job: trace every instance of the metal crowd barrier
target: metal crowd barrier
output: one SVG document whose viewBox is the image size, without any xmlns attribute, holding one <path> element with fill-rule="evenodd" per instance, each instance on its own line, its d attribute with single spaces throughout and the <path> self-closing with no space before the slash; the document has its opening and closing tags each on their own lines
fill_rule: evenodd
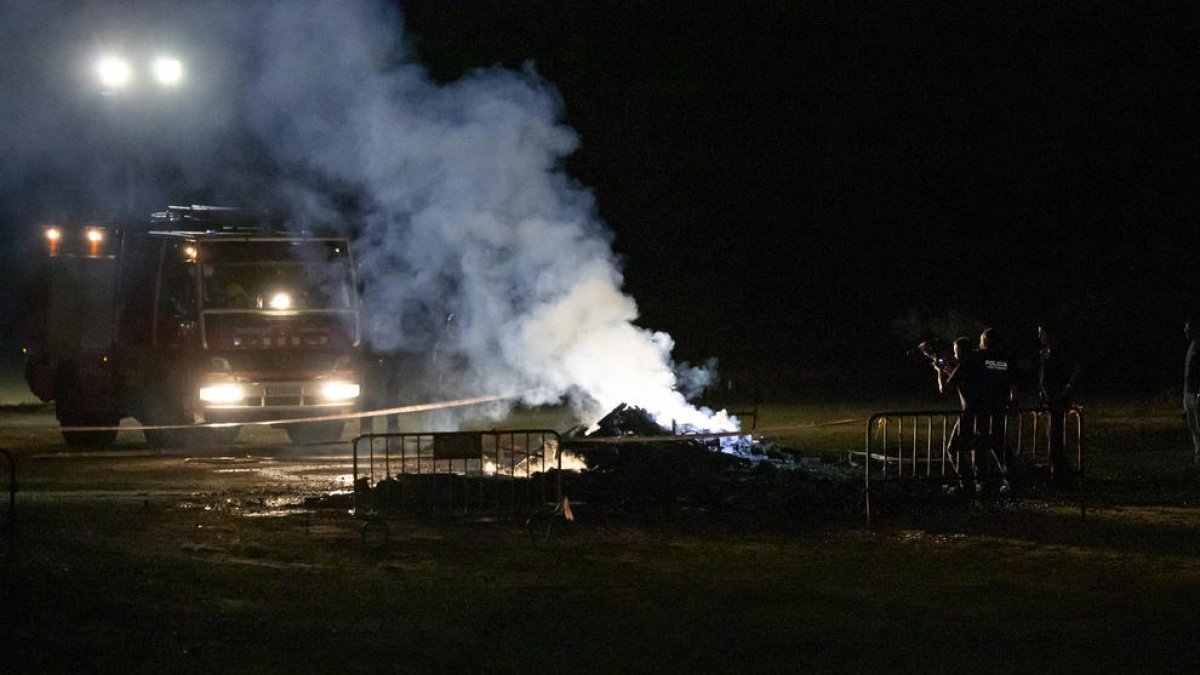
<svg viewBox="0 0 1200 675">
<path fill-rule="evenodd" d="M 464 432 L 363 434 L 353 440 L 354 501 L 356 514 L 362 517 L 425 513 L 438 514 L 527 513 L 562 503 L 560 438 L 556 431 L 544 429 L 519 429 Z"/>
<path fill-rule="evenodd" d="M 975 438 L 988 439 L 964 451 L 961 461 L 970 462 L 968 466 L 958 467 L 950 452 L 950 445 L 962 416 L 961 411 L 912 411 L 876 413 L 867 421 L 863 457 L 866 517 L 869 526 L 871 513 L 871 490 L 873 481 L 923 481 L 941 483 L 975 476 L 981 462 L 989 463 L 983 468 L 998 470 L 1001 475 L 1032 468 L 1041 469 L 1051 468 L 1051 411 L 1043 408 L 1010 409 L 997 419 L 975 418 L 974 424 L 987 424 L 990 428 L 972 430 Z M 1081 408 L 1074 406 L 1066 411 L 1062 427 L 1064 455 L 1075 458 L 1074 482 L 1079 492 L 1081 515 L 1087 516 L 1084 500 L 1084 458 Z M 994 433 L 1002 443 L 998 453 L 991 445 L 992 426 L 997 420 L 1004 426 Z"/>
</svg>

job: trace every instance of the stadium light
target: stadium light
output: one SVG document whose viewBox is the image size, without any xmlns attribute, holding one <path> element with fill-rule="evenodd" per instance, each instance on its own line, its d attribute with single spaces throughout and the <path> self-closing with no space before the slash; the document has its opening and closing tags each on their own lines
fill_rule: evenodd
<svg viewBox="0 0 1200 675">
<path fill-rule="evenodd" d="M 139 67 L 136 71 L 129 61 L 114 55 L 107 55 L 97 61 L 95 67 L 98 78 L 106 93 L 111 93 L 128 88 L 135 83 L 135 77 L 150 77 L 162 87 L 172 88 L 180 84 L 184 78 L 184 65 L 179 59 L 165 55 L 156 57 L 146 65 L 148 73 Z"/>
<path fill-rule="evenodd" d="M 183 67 L 181 62 L 177 59 L 169 57 L 159 57 L 154 60 L 152 68 L 155 78 L 160 84 L 168 86 L 173 86 L 177 84 L 182 80 L 183 74 Z"/>
<path fill-rule="evenodd" d="M 120 89 L 127 85 L 131 78 L 131 70 L 128 62 L 123 59 L 112 56 L 100 58 L 96 65 L 97 73 L 102 84 L 108 89 Z"/>
</svg>

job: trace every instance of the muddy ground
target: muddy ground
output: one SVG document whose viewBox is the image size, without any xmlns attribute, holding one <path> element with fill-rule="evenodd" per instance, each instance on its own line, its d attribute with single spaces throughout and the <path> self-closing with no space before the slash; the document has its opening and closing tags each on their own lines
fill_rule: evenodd
<svg viewBox="0 0 1200 675">
<path fill-rule="evenodd" d="M 1010 504 L 980 499 L 962 506 L 894 500 L 867 530 L 858 514 L 698 513 L 656 518 L 601 517 L 582 508 L 574 525 L 550 515 L 533 519 L 395 518 L 363 540 L 363 520 L 351 512 L 349 444 L 294 446 L 277 430 L 253 430 L 235 446 L 151 451 L 127 431 L 113 450 L 78 452 L 61 445 L 52 429 L 0 429 L 0 445 L 17 456 L 19 491 L 11 516 L 12 533 L 3 544 L 0 672 L 154 671 L 369 672 L 866 671 L 937 672 L 1195 672 L 1200 662 L 1200 507 L 1200 475 L 1185 463 L 1183 430 L 1169 404 L 1114 404 L 1089 413 L 1088 439 L 1092 457 L 1088 520 L 1082 521 L 1073 495 L 1028 494 Z M 837 454 L 857 446 L 860 428 L 791 440 Z M 829 409 L 781 405 L 762 412 L 783 423 L 832 415 Z M 11 406 L 0 413 L 4 425 L 47 424 L 48 410 Z"/>
</svg>

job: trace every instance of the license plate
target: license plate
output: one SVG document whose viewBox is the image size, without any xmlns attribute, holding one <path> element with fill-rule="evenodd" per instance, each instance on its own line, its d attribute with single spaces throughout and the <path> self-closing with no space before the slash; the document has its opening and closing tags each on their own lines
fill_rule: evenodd
<svg viewBox="0 0 1200 675">
<path fill-rule="evenodd" d="M 264 393 L 268 396 L 296 396 L 300 394 L 300 388 L 292 386 L 267 386 Z"/>
</svg>

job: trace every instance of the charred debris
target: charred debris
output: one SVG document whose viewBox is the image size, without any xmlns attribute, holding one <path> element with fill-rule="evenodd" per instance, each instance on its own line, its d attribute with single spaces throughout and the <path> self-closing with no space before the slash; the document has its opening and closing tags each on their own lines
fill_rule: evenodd
<svg viewBox="0 0 1200 675">
<path fill-rule="evenodd" d="M 646 410 L 622 403 L 589 428 L 577 428 L 563 436 L 565 448 L 583 458 L 589 470 L 564 476 L 564 491 L 574 501 L 584 502 L 606 510 L 641 511 L 753 512 L 770 509 L 781 514 L 820 511 L 852 512 L 857 496 L 857 484 L 847 469 L 749 436 L 683 438 L 658 424 Z"/>
<path fill-rule="evenodd" d="M 520 513 L 540 509 L 561 493 L 584 519 L 673 522 L 693 516 L 733 516 L 738 524 L 776 521 L 803 522 L 814 516 L 856 516 L 859 491 L 858 473 L 844 464 L 830 463 L 746 435 L 691 438 L 660 426 L 646 410 L 622 403 L 589 427 L 577 427 L 563 434 L 556 449 L 583 459 L 587 470 L 560 472 L 556 469 L 508 475 L 455 471 L 453 462 L 427 462 L 415 472 L 391 474 L 372 485 L 365 476 L 355 480 L 356 506 L 374 512 L 466 514 L 500 510 Z M 470 461 L 486 462 L 482 457 Z"/>
</svg>

